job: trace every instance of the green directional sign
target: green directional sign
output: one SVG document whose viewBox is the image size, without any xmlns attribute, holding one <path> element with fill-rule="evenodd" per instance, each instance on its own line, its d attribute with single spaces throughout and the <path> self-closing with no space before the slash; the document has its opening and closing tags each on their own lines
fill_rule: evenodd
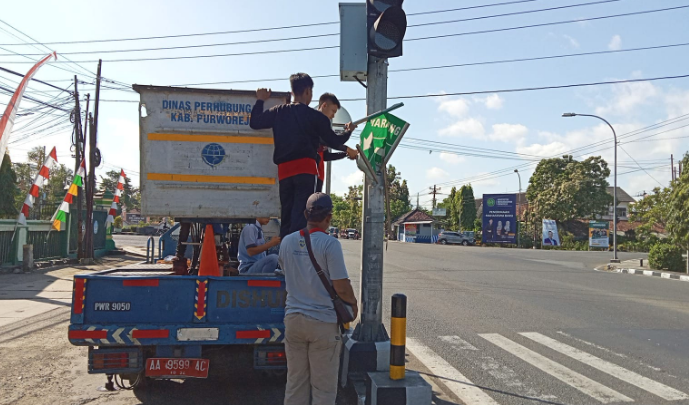
<svg viewBox="0 0 689 405">
<path fill-rule="evenodd" d="M 361 134 L 361 147 L 365 156 L 375 170 L 386 164 L 408 128 L 409 124 L 401 119 L 389 113 L 384 113 L 369 120 Z"/>
</svg>

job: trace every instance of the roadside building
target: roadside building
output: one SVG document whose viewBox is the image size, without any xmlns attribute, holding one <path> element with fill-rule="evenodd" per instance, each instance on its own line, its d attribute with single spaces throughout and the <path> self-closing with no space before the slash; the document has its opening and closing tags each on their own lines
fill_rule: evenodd
<svg viewBox="0 0 689 405">
<path fill-rule="evenodd" d="M 397 240 L 402 242 L 417 243 L 436 243 L 440 229 L 440 223 L 431 216 L 418 209 L 414 209 L 398 218 L 393 224 Z"/>
</svg>

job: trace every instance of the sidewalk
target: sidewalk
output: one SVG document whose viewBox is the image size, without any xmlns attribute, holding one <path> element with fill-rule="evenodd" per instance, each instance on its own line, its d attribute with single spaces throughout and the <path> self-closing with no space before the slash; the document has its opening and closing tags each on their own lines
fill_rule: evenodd
<svg viewBox="0 0 689 405">
<path fill-rule="evenodd" d="M 121 257 L 108 257 L 101 260 L 97 264 L 89 266 L 60 266 L 44 269 L 38 269 L 31 273 L 10 274 L 0 275 L 0 327 L 59 308 L 68 308 L 72 298 L 72 281 L 74 275 L 104 270 L 109 268 L 118 267 L 139 262 L 137 258 L 125 256 Z"/>
<path fill-rule="evenodd" d="M 681 281 L 689 281 L 689 275 L 683 273 L 664 271 L 652 270 L 648 264 L 648 260 L 644 259 L 641 266 L 641 259 L 635 259 L 633 260 L 627 260 L 617 264 L 608 264 L 597 267 L 596 270 L 636 275 L 648 276 Z"/>
</svg>

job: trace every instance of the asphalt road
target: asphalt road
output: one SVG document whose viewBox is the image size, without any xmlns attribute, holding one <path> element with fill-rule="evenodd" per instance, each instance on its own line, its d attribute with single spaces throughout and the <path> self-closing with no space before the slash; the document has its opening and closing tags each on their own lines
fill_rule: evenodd
<svg viewBox="0 0 689 405">
<path fill-rule="evenodd" d="M 434 387 L 434 404 L 587 404 L 635 402 L 642 404 L 689 404 L 689 350 L 689 283 L 649 277 L 594 271 L 593 267 L 608 262 L 610 253 L 550 251 L 390 243 L 386 252 L 384 282 L 384 323 L 389 326 L 389 303 L 391 294 L 400 292 L 408 295 L 408 368 L 422 372 Z M 70 346 L 65 333 L 69 309 L 60 308 L 0 327 L 0 404 L 70 403 L 117 404 L 169 404 L 197 402 L 208 404 L 281 404 L 284 387 L 281 382 L 247 371 L 230 358 L 226 363 L 231 372 L 205 381 L 163 382 L 144 391 L 104 393 L 95 389 L 105 383 L 102 375 L 86 375 L 86 348 Z M 354 285 L 358 290 L 361 241 L 341 240 Z M 22 280 L 19 275 L 6 290 L 27 291 L 28 298 L 54 293 L 31 290 L 42 280 Z M 146 237 L 115 235 L 116 241 L 128 245 L 145 244 Z M 621 253 L 622 260 L 646 256 Z M 14 280 L 2 275 L 0 282 Z M 53 278 L 46 274 L 47 286 Z"/>
<path fill-rule="evenodd" d="M 586 404 L 636 402 L 646 404 L 689 404 L 689 283 L 649 277 L 594 271 L 593 267 L 607 262 L 612 254 L 605 252 L 573 252 L 390 243 L 385 258 L 384 291 L 384 321 L 389 325 L 389 304 L 391 294 L 404 292 L 408 297 L 408 367 L 427 373 L 436 384 L 436 404 Z M 361 242 L 344 240 L 342 243 L 354 284 L 358 286 Z M 634 259 L 647 255 L 620 253 L 621 260 Z"/>
</svg>

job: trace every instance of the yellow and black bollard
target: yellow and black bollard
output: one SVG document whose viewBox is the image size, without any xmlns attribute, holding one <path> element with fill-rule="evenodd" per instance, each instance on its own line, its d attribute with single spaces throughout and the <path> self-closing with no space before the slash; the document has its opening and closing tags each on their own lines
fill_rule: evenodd
<svg viewBox="0 0 689 405">
<path fill-rule="evenodd" d="M 390 379 L 395 380 L 400 380 L 405 378 L 405 355 L 406 333 L 406 315 L 407 297 L 403 294 L 395 294 L 392 296 L 391 319 L 391 336 L 390 359 Z"/>
</svg>

